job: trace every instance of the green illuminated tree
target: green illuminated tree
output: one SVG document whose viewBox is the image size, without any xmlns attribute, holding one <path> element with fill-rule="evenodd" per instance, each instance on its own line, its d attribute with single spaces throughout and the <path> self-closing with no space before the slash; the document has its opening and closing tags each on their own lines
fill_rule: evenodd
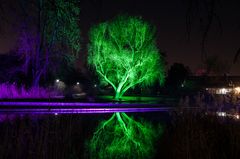
<svg viewBox="0 0 240 159">
<path fill-rule="evenodd" d="M 164 82 L 165 76 L 164 68 L 163 63 L 163 59 L 157 48 L 154 34 L 155 32 L 153 27 L 139 17 L 123 16 L 119 16 L 112 20 L 108 22 L 104 22 L 92 28 L 90 32 L 90 40 L 88 60 L 88 64 L 94 69 L 95 69 L 101 80 L 108 82 L 113 88 L 115 92 L 115 99 L 120 99 L 129 88 L 133 88 L 137 85 L 144 86 L 148 86 L 152 84 L 158 79 L 161 84 Z"/>
</svg>

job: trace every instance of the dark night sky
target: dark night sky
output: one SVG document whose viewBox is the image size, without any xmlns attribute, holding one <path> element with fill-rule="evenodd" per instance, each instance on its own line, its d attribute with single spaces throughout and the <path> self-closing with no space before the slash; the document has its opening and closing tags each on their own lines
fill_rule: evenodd
<svg viewBox="0 0 240 159">
<path fill-rule="evenodd" d="M 201 67 L 201 47 L 202 33 L 198 24 L 193 25 L 190 40 L 187 39 L 186 32 L 186 4 L 181 0 L 136 0 L 81 0 L 81 8 L 80 25 L 82 33 L 83 47 L 82 52 L 86 53 L 87 34 L 89 27 L 99 22 L 107 20 L 112 18 L 120 13 L 127 13 L 131 15 L 139 15 L 151 23 L 156 26 L 158 42 L 159 48 L 165 52 L 167 56 L 167 60 L 170 66 L 174 62 L 179 62 L 189 66 L 193 72 L 198 68 Z M 228 0 L 222 0 L 220 5 L 217 8 L 216 12 L 219 16 L 222 24 L 222 33 L 220 33 L 220 29 L 215 21 L 213 23 L 213 27 L 211 27 L 206 43 L 206 48 L 208 52 L 208 55 L 218 55 L 221 59 L 226 60 L 232 63 L 233 57 L 240 45 L 240 9 L 239 11 L 240 4 L 238 0 L 226 1 Z M 14 29 L 10 29 L 9 27 L 4 27 L 7 34 L 0 37 L 0 53 L 6 52 L 14 46 L 15 36 Z M 231 66 L 231 75 L 240 75 L 240 59 L 238 63 Z"/>
</svg>

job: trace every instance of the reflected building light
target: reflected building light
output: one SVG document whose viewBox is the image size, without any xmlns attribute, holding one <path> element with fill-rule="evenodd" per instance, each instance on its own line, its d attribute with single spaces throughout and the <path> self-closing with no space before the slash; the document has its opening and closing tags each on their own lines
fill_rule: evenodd
<svg viewBox="0 0 240 159">
<path fill-rule="evenodd" d="M 216 90 L 216 94 L 223 94 L 224 95 L 232 91 L 230 90 L 232 89 L 221 88 Z"/>
<path fill-rule="evenodd" d="M 226 88 L 222 88 L 221 90 L 220 88 L 220 93 L 222 94 L 226 94 L 227 92 Z"/>
</svg>

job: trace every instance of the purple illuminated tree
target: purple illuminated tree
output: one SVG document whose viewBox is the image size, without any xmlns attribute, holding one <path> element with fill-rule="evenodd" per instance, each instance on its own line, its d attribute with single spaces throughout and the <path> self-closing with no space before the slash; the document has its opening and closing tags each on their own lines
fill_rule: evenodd
<svg viewBox="0 0 240 159">
<path fill-rule="evenodd" d="M 23 26 L 20 31 L 18 42 L 18 54 L 20 55 L 24 62 L 22 69 L 25 73 L 30 73 L 33 81 L 32 86 L 38 86 L 41 78 L 46 76 L 47 72 L 56 72 L 59 66 L 64 59 L 69 65 L 74 64 L 79 52 L 80 48 L 80 30 L 78 24 L 79 9 L 77 0 L 69 2 L 62 0 L 56 0 L 52 1 L 44 0 L 25 0 L 24 11 L 28 10 L 33 4 L 36 8 L 32 11 L 26 12 L 26 16 L 24 17 Z"/>
</svg>

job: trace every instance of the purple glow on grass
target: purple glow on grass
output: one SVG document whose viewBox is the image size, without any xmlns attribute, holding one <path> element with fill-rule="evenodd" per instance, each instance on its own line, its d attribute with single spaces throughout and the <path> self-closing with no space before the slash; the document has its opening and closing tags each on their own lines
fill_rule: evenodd
<svg viewBox="0 0 240 159">
<path fill-rule="evenodd" d="M 33 87 L 29 89 L 27 89 L 23 86 L 19 87 L 15 84 L 6 83 L 2 83 L 1 85 L 0 83 L 0 99 L 11 99 L 28 98 L 39 98 L 44 99 L 49 98 L 54 96 L 59 95 L 59 92 L 58 92 L 54 90 L 38 87 Z"/>
<path fill-rule="evenodd" d="M 104 113 L 125 112 L 149 112 L 164 111 L 168 111 L 172 109 L 173 108 L 165 107 L 158 107 L 161 105 L 155 104 L 134 104 L 116 103 L 118 104 L 112 103 L 73 103 L 67 102 L 69 103 L 57 102 L 0 102 L 0 113 L 10 113 L 31 114 L 67 114 L 88 113 Z"/>
</svg>

